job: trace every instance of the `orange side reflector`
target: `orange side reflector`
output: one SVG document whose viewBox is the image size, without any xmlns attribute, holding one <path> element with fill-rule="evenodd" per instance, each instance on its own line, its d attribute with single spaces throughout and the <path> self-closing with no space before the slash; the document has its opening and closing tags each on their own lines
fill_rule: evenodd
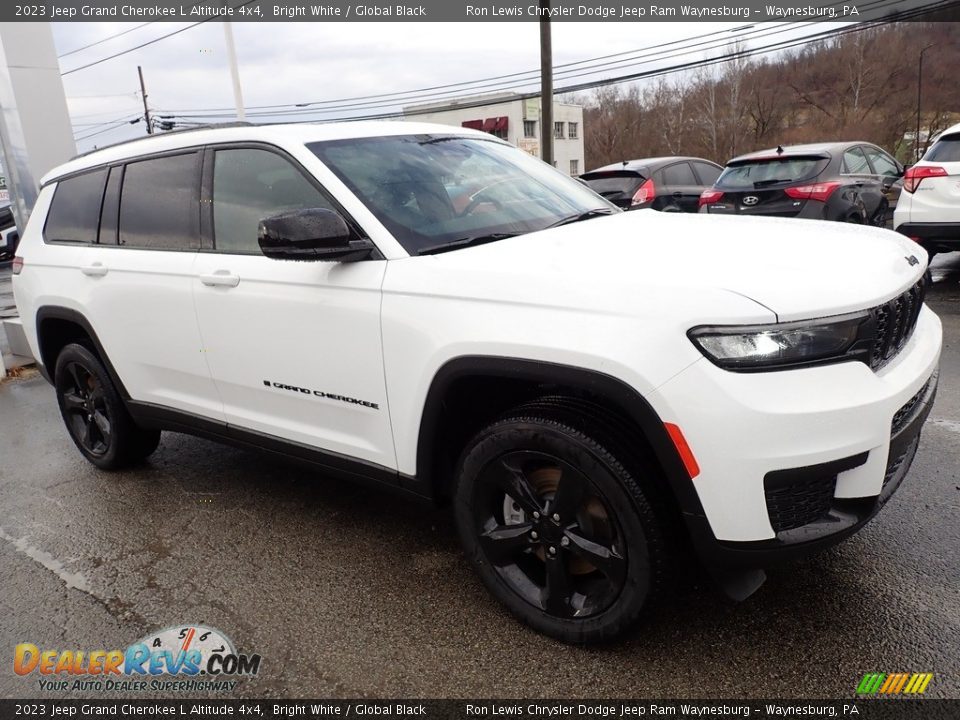
<svg viewBox="0 0 960 720">
<path fill-rule="evenodd" d="M 700 468 L 679 426 L 671 423 L 664 423 L 664 426 L 670 437 L 691 479 L 696 478 L 700 473 Z"/>
</svg>

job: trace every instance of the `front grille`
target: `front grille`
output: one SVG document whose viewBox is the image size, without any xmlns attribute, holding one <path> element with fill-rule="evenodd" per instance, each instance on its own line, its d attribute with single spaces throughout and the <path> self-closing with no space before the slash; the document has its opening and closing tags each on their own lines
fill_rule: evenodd
<svg viewBox="0 0 960 720">
<path fill-rule="evenodd" d="M 765 488 L 766 503 L 770 521 L 774 532 L 778 533 L 800 527 L 820 520 L 829 513 L 835 491 L 836 475 L 828 475 L 814 479 L 805 478 L 791 484 Z"/>
<path fill-rule="evenodd" d="M 871 368 L 878 369 L 891 360 L 903 347 L 911 336 L 923 304 L 926 290 L 926 276 L 907 291 L 896 298 L 871 310 L 874 321 L 874 331 L 870 351 L 869 363 Z"/>
</svg>

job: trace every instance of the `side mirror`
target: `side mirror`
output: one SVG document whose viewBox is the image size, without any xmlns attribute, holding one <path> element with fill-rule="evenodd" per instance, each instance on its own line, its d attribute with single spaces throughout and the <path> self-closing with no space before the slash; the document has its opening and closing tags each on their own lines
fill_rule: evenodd
<svg viewBox="0 0 960 720">
<path fill-rule="evenodd" d="M 330 261 L 349 262 L 367 259 L 376 253 L 376 246 L 369 239 L 352 239 L 352 234 L 346 222 L 338 212 L 322 208 L 312 208 L 281 213 L 261 220 L 258 229 L 258 242 L 264 255 L 272 259 L 310 261 Z"/>
</svg>

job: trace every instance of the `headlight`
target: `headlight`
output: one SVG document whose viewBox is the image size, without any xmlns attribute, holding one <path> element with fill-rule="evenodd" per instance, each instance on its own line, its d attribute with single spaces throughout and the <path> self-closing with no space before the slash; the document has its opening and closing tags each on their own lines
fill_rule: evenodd
<svg viewBox="0 0 960 720">
<path fill-rule="evenodd" d="M 850 360 L 869 362 L 870 341 L 867 333 L 862 332 L 863 325 L 871 319 L 869 313 L 864 312 L 809 321 L 743 326 L 700 326 L 689 331 L 688 336 L 706 357 L 718 366 L 731 370 L 745 372 L 775 368 L 807 366 Z"/>
</svg>

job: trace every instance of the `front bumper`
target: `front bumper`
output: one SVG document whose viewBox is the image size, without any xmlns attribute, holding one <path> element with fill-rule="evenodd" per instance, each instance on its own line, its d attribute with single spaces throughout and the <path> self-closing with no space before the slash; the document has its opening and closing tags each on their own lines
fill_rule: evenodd
<svg viewBox="0 0 960 720">
<path fill-rule="evenodd" d="M 916 451 L 920 432 L 935 397 L 942 336 L 939 318 L 924 307 L 912 335 L 899 354 L 878 372 L 858 362 L 787 371 L 745 374 L 727 372 L 700 360 L 659 388 L 655 404 L 662 420 L 679 424 L 700 467 L 700 475 L 689 482 L 695 490 L 695 501 L 681 503 L 693 543 L 709 567 L 764 567 L 834 544 L 854 533 L 878 511 L 902 482 Z"/>
</svg>

